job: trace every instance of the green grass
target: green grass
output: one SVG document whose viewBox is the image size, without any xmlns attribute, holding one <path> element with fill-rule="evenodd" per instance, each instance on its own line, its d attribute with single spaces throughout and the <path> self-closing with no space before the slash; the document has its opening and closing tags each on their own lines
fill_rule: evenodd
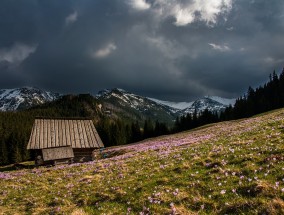
<svg viewBox="0 0 284 215">
<path fill-rule="evenodd" d="M 90 163 L 58 166 L 49 168 L 27 169 L 0 172 L 0 214 L 133 214 L 137 214 L 141 212 L 151 214 L 284 214 L 284 110 L 282 109 L 270 113 L 257 116 L 253 118 L 215 124 L 191 131 L 144 141 L 135 145 L 115 147 L 105 150 L 108 154 L 117 156 Z"/>
</svg>

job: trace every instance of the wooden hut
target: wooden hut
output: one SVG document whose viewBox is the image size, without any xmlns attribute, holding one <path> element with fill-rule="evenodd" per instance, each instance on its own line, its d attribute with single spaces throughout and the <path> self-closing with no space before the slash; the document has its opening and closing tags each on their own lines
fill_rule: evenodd
<svg viewBox="0 0 284 215">
<path fill-rule="evenodd" d="M 75 162 L 81 162 L 88 161 L 92 160 L 92 154 L 94 151 L 104 147 L 102 141 L 97 132 L 92 120 L 83 118 L 49 118 L 51 119 L 43 118 L 36 118 L 33 127 L 27 149 L 35 150 L 38 164 L 44 163 L 48 163 Z"/>
</svg>

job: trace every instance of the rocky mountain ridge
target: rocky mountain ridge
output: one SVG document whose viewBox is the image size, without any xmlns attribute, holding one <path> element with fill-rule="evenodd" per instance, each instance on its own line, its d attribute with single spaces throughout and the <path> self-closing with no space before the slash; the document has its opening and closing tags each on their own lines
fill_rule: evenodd
<svg viewBox="0 0 284 215">
<path fill-rule="evenodd" d="M 148 118 L 154 120 L 169 122 L 173 122 L 177 116 L 179 116 L 187 114 L 200 113 L 206 109 L 213 112 L 220 112 L 230 105 L 234 104 L 235 99 L 226 99 L 219 97 L 204 97 L 191 102 L 175 102 L 163 101 L 138 95 L 118 88 L 106 89 L 101 91 L 93 97 L 97 102 L 101 104 L 100 106 L 104 112 L 108 114 L 135 120 L 143 120 Z M 0 111 L 16 111 L 30 108 L 34 106 L 57 100 L 61 96 L 57 93 L 54 93 L 31 87 L 25 87 L 21 88 L 0 90 Z"/>
<path fill-rule="evenodd" d="M 31 107 L 53 101 L 59 98 L 61 96 L 57 93 L 54 93 L 47 91 L 42 90 L 38 88 L 30 87 L 21 87 L 23 88 L 7 89 L 0 89 L 0 111 L 14 111 L 26 109 Z"/>
</svg>

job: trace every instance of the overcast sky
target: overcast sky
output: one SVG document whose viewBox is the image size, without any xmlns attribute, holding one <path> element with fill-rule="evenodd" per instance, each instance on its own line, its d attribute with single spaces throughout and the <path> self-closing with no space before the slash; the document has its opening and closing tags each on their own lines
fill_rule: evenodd
<svg viewBox="0 0 284 215">
<path fill-rule="evenodd" d="M 166 100 L 179 101 L 190 101 L 191 99 L 207 95 L 215 95 L 229 98 L 237 97 L 245 92 L 249 86 L 255 87 L 265 82 L 274 69 L 279 73 L 284 65 L 284 0 L 278 0 L 94 0 L 0 0 L 0 88 L 12 88 L 24 86 L 33 86 L 61 93 L 89 93 L 94 94 L 101 89 L 118 87 L 139 94 Z"/>
</svg>

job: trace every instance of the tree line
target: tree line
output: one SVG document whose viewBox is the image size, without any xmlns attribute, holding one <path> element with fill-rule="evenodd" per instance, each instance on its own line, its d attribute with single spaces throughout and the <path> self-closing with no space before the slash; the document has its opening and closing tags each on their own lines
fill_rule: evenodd
<svg viewBox="0 0 284 215">
<path fill-rule="evenodd" d="M 234 107 L 230 106 L 220 115 L 220 120 L 227 120 L 238 119 L 248 117 L 265 112 L 276 109 L 284 107 L 284 67 L 282 71 L 278 76 L 275 71 L 269 75 L 269 81 L 262 86 L 257 87 L 259 88 L 254 89 L 251 87 L 249 87 L 247 93 L 236 100 Z"/>
<path fill-rule="evenodd" d="M 32 108 L 29 110 L 14 112 L 0 112 L 0 165 L 15 163 L 26 161 L 34 157 L 33 153 L 27 150 L 26 148 L 31 132 L 34 121 L 35 118 L 39 116 L 46 117 L 58 117 L 79 116 L 86 117 L 91 114 L 84 108 L 82 108 L 82 101 L 90 105 L 92 101 L 83 95 L 81 96 L 67 96 L 52 103 L 48 103 L 41 106 Z"/>
<path fill-rule="evenodd" d="M 185 116 L 181 116 L 176 119 L 174 130 L 175 132 L 182 131 L 195 128 L 204 125 L 228 120 L 232 120 L 250 117 L 254 115 L 266 112 L 272 110 L 284 107 L 284 67 L 282 71 L 278 76 L 275 71 L 269 75 L 269 79 L 267 83 L 254 89 L 251 87 L 249 87 L 247 93 L 237 99 L 234 106 L 230 106 L 220 113 L 213 113 L 207 110 L 204 111 L 198 114 L 196 112 L 192 114 L 188 114 Z"/>
<path fill-rule="evenodd" d="M 162 123 L 158 121 L 154 122 L 149 119 L 145 120 L 142 125 L 137 121 L 133 122 L 129 124 L 122 121 L 122 120 L 118 119 L 114 121 L 109 119 L 104 119 L 99 122 L 96 126 L 99 134 L 106 147 L 111 146 L 115 146 L 133 143 L 149 138 L 169 134 L 172 132 L 166 123 Z"/>
<path fill-rule="evenodd" d="M 107 116 L 98 109 L 98 101 L 91 96 L 92 95 L 70 95 L 64 96 L 59 100 L 26 110 L 15 112 L 0 112 L 0 165 L 23 162 L 29 160 L 34 159 L 33 151 L 26 150 L 26 148 L 31 132 L 35 117 L 67 117 L 86 117 L 92 119 L 105 146 L 114 146 L 132 143 L 148 138 L 170 133 L 167 123 L 153 122 L 148 119 L 144 121 L 126 122 L 118 118 L 112 118 Z"/>
</svg>

